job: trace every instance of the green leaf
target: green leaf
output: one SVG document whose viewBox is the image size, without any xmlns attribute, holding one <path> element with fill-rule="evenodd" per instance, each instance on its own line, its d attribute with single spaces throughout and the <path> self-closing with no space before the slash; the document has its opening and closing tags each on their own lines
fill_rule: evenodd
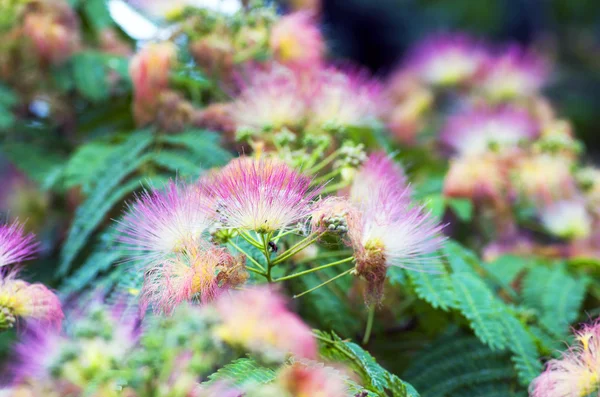
<svg viewBox="0 0 600 397">
<path fill-rule="evenodd" d="M 60 155 L 49 151 L 40 146 L 22 143 L 13 143 L 2 146 L 2 152 L 19 170 L 23 172 L 32 180 L 39 184 L 42 188 L 47 189 L 52 187 L 62 172 L 64 160 Z"/>
<path fill-rule="evenodd" d="M 525 258 L 513 255 L 502 255 L 493 261 L 484 265 L 487 271 L 494 276 L 494 278 L 504 285 L 510 285 L 516 278 L 529 264 L 529 260 Z"/>
<path fill-rule="evenodd" d="M 66 240 L 61 251 L 59 268 L 57 272 L 58 276 L 64 276 L 69 270 L 77 256 L 86 243 L 90 236 L 113 206 L 138 186 L 140 186 L 140 182 L 135 180 L 130 182 L 123 186 L 117 187 L 127 176 L 134 172 L 149 159 L 141 153 L 152 143 L 152 135 L 146 132 L 141 132 L 132 135 L 121 145 L 120 149 L 113 152 L 106 160 L 103 173 L 99 174 L 96 186 L 84 203 L 77 210 Z"/>
<path fill-rule="evenodd" d="M 413 286 L 414 290 L 418 297 L 429 303 L 432 307 L 441 309 L 447 311 L 456 307 L 456 298 L 453 290 L 452 281 L 441 260 L 436 260 L 429 265 L 433 271 L 427 272 L 405 270 Z"/>
<path fill-rule="evenodd" d="M 468 273 L 458 273 L 451 276 L 459 310 L 469 321 L 471 327 L 479 339 L 493 349 L 502 349 L 506 347 L 506 337 L 502 330 L 501 317 L 501 313 L 498 309 L 495 297 L 485 283 L 476 276 Z"/>
<path fill-rule="evenodd" d="M 113 25 L 113 21 L 107 6 L 107 0 L 86 0 L 81 3 L 82 9 L 86 17 L 86 20 L 91 24 L 95 31 L 100 32 L 105 29 Z"/>
<path fill-rule="evenodd" d="M 444 214 L 446 203 L 445 197 L 442 194 L 436 193 L 425 197 L 424 202 L 426 207 L 431 213 L 431 215 L 437 219 L 441 219 Z"/>
<path fill-rule="evenodd" d="M 250 358 L 240 358 L 224 366 L 214 373 L 209 375 L 207 384 L 223 381 L 229 384 L 240 387 L 250 387 L 259 384 L 266 384 L 272 382 L 276 377 L 276 373 L 273 369 L 264 367 L 260 365 L 254 360 Z"/>
<path fill-rule="evenodd" d="M 510 313 L 506 312 L 501 317 L 503 328 L 508 340 L 508 349 L 514 353 L 512 357 L 519 380 L 522 386 L 528 386 L 534 378 L 538 376 L 542 371 L 542 367 L 534 340 L 532 336 L 526 329 L 522 323 Z"/>
<path fill-rule="evenodd" d="M 330 334 L 315 330 L 321 346 L 320 350 L 321 356 L 327 359 L 344 363 L 360 377 L 366 390 L 375 392 L 382 396 L 386 396 L 388 391 L 392 391 L 394 397 L 418 397 L 418 394 L 412 386 L 396 377 L 380 366 L 370 354 L 355 343 L 343 340 L 334 333 Z"/>
<path fill-rule="evenodd" d="M 112 154 L 114 150 L 118 150 L 120 147 L 101 142 L 93 141 L 81 146 L 73 153 L 65 166 L 64 172 L 65 184 L 67 188 L 77 186 L 81 186 L 83 192 L 87 195 L 96 183 L 98 174 L 101 173 L 103 167 L 105 167 L 107 158 Z"/>
<path fill-rule="evenodd" d="M 447 204 L 457 216 L 461 221 L 466 222 L 471 221 L 473 214 L 473 203 L 468 199 L 451 198 L 447 200 Z"/>
<path fill-rule="evenodd" d="M 445 244 L 442 250 L 444 256 L 454 273 L 466 273 L 475 274 L 475 269 L 480 266 L 480 262 L 477 256 L 473 252 L 468 250 L 453 240 L 448 240 Z"/>
<path fill-rule="evenodd" d="M 107 71 L 105 67 L 103 55 L 93 51 L 83 51 L 75 55 L 72 60 L 73 64 L 74 81 L 76 90 L 85 98 L 94 102 L 100 101 L 106 99 L 109 95 L 109 91 L 108 82 L 106 77 Z"/>
<path fill-rule="evenodd" d="M 221 139 L 219 135 L 213 132 L 202 130 L 188 130 L 183 133 L 174 135 L 163 135 L 159 138 L 161 142 L 177 147 L 186 149 L 190 152 L 189 160 L 195 163 L 199 167 L 206 169 L 222 165 L 226 163 L 232 158 L 232 154 L 221 147 L 220 143 Z"/>
</svg>

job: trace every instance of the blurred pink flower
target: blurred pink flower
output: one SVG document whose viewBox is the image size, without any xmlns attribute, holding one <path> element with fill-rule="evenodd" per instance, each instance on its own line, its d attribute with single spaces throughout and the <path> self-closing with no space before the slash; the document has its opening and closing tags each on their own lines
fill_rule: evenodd
<svg viewBox="0 0 600 397">
<path fill-rule="evenodd" d="M 317 397 L 345 397 L 350 394 L 346 385 L 346 376 L 336 369 L 328 367 L 321 363 L 307 360 L 297 360 L 282 370 L 278 377 L 278 382 L 294 397 L 302 397 L 306 396 Z"/>
<path fill-rule="evenodd" d="M 0 327 L 10 327 L 16 322 L 17 318 L 21 318 L 27 321 L 35 320 L 48 325 L 60 326 L 64 316 L 62 310 L 60 301 L 56 295 L 46 287 L 40 283 L 31 284 L 17 278 L 19 271 L 16 269 L 9 271 L 5 269 L 0 271 L 0 320 L 1 318 Z"/>
<path fill-rule="evenodd" d="M 546 61 L 539 57 L 535 54 L 517 46 L 513 46 L 496 56 L 488 58 L 485 65 L 480 85 L 482 91 L 493 99 L 498 100 L 532 96 L 538 93 L 542 86 L 547 82 L 549 74 L 549 66 Z"/>
<path fill-rule="evenodd" d="M 118 225 L 119 239 L 131 251 L 131 259 L 141 261 L 144 267 L 159 264 L 173 254 L 179 253 L 196 246 L 201 239 L 202 235 L 213 222 L 214 212 L 212 205 L 201 183 L 197 185 L 187 185 L 170 180 L 163 190 L 144 191 L 133 204 L 129 205 L 129 210 Z"/>
<path fill-rule="evenodd" d="M 138 52 L 131 60 L 129 68 L 129 72 L 132 80 L 134 93 L 134 111 L 136 120 L 140 125 L 145 124 L 154 119 L 157 106 L 159 102 L 161 92 L 168 88 L 169 78 L 169 74 L 176 60 L 177 52 L 176 46 L 172 43 L 168 42 L 150 44 Z"/>
<path fill-rule="evenodd" d="M 225 249 L 205 243 L 195 247 L 190 247 L 183 252 L 167 259 L 159 265 L 151 268 L 146 273 L 141 295 L 141 308 L 143 312 L 151 304 L 156 312 L 171 313 L 174 308 L 182 302 L 195 300 L 205 303 L 214 300 L 222 291 L 245 281 L 247 277 L 242 259 L 233 257 Z"/>
<path fill-rule="evenodd" d="M 33 258 L 39 247 L 39 243 L 35 242 L 35 236 L 31 233 L 26 233 L 24 230 L 24 225 L 15 220 L 13 223 L 0 225 L 0 268 L 7 265 L 21 262 Z"/>
<path fill-rule="evenodd" d="M 411 189 L 409 187 L 408 180 L 404 170 L 400 165 L 396 163 L 383 152 L 376 152 L 371 154 L 356 174 L 350 190 L 350 200 L 356 203 L 360 203 L 369 198 L 381 194 L 393 194 L 406 200 L 410 200 Z M 389 193 L 383 191 L 389 189 Z"/>
<path fill-rule="evenodd" d="M 565 397 L 586 396 L 598 391 L 600 380 L 600 323 L 597 322 L 591 325 L 587 325 L 580 331 L 575 333 L 575 343 L 563 354 L 561 359 L 552 359 L 546 365 L 546 370 L 530 384 L 530 393 L 532 397 Z"/>
<path fill-rule="evenodd" d="M 299 126 L 306 119 L 307 105 L 306 89 L 302 76 L 298 72 L 278 64 L 273 64 L 266 70 L 255 69 L 251 71 L 251 77 L 247 83 L 243 84 L 241 92 L 235 100 L 232 107 L 231 114 L 238 128 L 251 128 L 256 134 L 268 129 L 276 130 L 287 127 L 292 129 Z"/>
<path fill-rule="evenodd" d="M 340 128 L 363 125 L 378 119 L 385 111 L 387 105 L 382 94 L 382 87 L 378 82 L 370 78 L 365 72 L 340 70 L 332 67 L 328 67 L 316 71 L 310 77 L 313 89 L 309 90 L 309 112 L 308 119 L 309 126 L 318 130 L 325 128 Z"/>
<path fill-rule="evenodd" d="M 452 85 L 465 83 L 473 79 L 480 71 L 487 57 L 487 51 L 482 45 L 467 35 L 456 33 L 439 34 L 429 37 L 416 45 L 408 59 L 407 68 L 417 74 L 424 82 L 434 85 Z"/>
<path fill-rule="evenodd" d="M 222 295 L 215 303 L 220 322 L 216 330 L 216 335 L 229 344 L 242 346 L 247 349 L 265 355 L 267 359 L 278 360 L 283 360 L 289 353 L 301 358 L 315 359 L 317 352 L 317 345 L 309 327 L 295 314 L 288 310 L 282 297 L 269 287 L 257 287 Z"/>
<path fill-rule="evenodd" d="M 592 232 L 592 225 L 593 219 L 591 214 L 588 210 L 585 201 L 579 197 L 574 199 L 557 201 L 539 209 L 540 213 L 541 222 L 544 228 L 552 235 L 567 239 L 582 239 L 590 236 Z"/>
<path fill-rule="evenodd" d="M 271 49 L 274 53 L 277 60 L 282 63 L 291 67 L 308 68 L 313 68 L 317 66 L 321 63 L 323 54 L 325 50 L 323 38 L 319 29 L 314 22 L 312 14 L 308 12 L 297 12 L 284 16 L 274 24 L 271 31 L 270 44 Z"/>
<path fill-rule="evenodd" d="M 262 233 L 267 233 L 293 226 L 302 221 L 310 214 L 313 199 L 317 196 L 319 189 L 310 188 L 311 179 L 299 173 L 284 163 L 277 160 L 267 159 L 255 159 L 247 157 L 242 157 L 232 161 L 217 174 L 211 186 L 216 202 L 219 220 L 225 228 L 252 230 Z"/>
<path fill-rule="evenodd" d="M 474 108 L 465 112 L 459 113 L 449 118 L 440 135 L 440 140 L 445 147 L 460 155 L 472 155 L 484 153 L 493 150 L 516 148 L 521 141 L 531 141 L 539 135 L 539 127 L 524 109 L 512 107 L 500 107 L 498 108 Z"/>
<path fill-rule="evenodd" d="M 570 158 L 562 156 L 555 156 L 548 154 L 536 154 L 519 159 L 513 168 L 511 169 L 512 183 L 515 189 L 520 195 L 520 199 L 527 202 L 539 205 L 547 205 L 559 199 L 567 199 L 572 197 L 576 194 L 577 190 L 575 179 L 571 172 L 573 162 Z"/>
</svg>

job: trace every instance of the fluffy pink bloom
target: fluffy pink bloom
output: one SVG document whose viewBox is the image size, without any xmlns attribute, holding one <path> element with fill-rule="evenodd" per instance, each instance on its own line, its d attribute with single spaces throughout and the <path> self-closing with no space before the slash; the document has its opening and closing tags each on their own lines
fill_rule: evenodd
<svg viewBox="0 0 600 397">
<path fill-rule="evenodd" d="M 221 170 L 212 183 L 212 190 L 215 197 L 220 222 L 227 228 L 251 230 L 268 233 L 294 225 L 303 220 L 310 214 L 313 200 L 318 195 L 318 190 L 310 187 L 311 182 L 310 178 L 297 172 L 284 163 L 276 160 L 242 157 L 234 160 Z"/>
<path fill-rule="evenodd" d="M 495 153 L 485 153 L 481 155 L 469 156 L 464 156 L 452 159 L 450 163 L 450 167 L 445 177 L 443 190 L 446 197 L 467 198 L 479 202 L 483 201 L 494 202 L 498 202 L 504 198 L 508 192 L 508 176 L 505 169 L 506 165 Z"/>
<path fill-rule="evenodd" d="M 258 132 L 267 129 L 279 129 L 283 127 L 293 128 L 298 126 L 306 119 L 307 106 L 306 89 L 300 75 L 296 71 L 274 63 L 268 70 L 253 70 L 250 80 L 242 88 L 241 92 L 234 102 L 231 114 L 238 128 L 248 128 Z"/>
<path fill-rule="evenodd" d="M 530 156 L 520 159 L 512 170 L 512 181 L 520 197 L 523 201 L 537 204 L 548 204 L 560 199 L 567 199 L 572 197 L 576 194 L 577 190 L 575 179 L 571 172 L 573 162 L 570 158 L 563 156 L 555 156 L 547 154 L 540 154 Z"/>
<path fill-rule="evenodd" d="M 382 96 L 382 89 L 379 83 L 369 78 L 364 72 L 346 72 L 335 68 L 329 67 L 316 72 L 315 76 L 311 76 L 314 89 L 309 94 L 310 105 L 309 114 L 309 126 L 318 129 L 326 127 L 340 128 L 352 126 L 362 125 L 379 118 L 387 106 Z"/>
<path fill-rule="evenodd" d="M 220 321 L 216 331 L 217 335 L 224 341 L 233 345 L 238 345 L 265 356 L 270 359 L 283 360 L 290 353 L 301 358 L 315 359 L 317 352 L 317 345 L 309 327 L 295 314 L 288 310 L 282 297 L 271 289 L 267 287 L 256 287 L 221 296 L 216 302 L 216 307 Z"/>
<path fill-rule="evenodd" d="M 130 207 L 128 212 L 119 223 L 118 229 L 120 233 L 119 239 L 132 252 L 132 259 L 140 260 L 144 266 L 148 266 L 157 264 L 174 254 L 182 252 L 190 247 L 195 247 L 202 238 L 203 234 L 213 222 L 214 212 L 211 207 L 211 203 L 201 185 L 186 185 L 171 181 L 162 190 L 144 191 Z"/>
<path fill-rule="evenodd" d="M 320 64 L 325 48 L 322 36 L 320 31 L 313 21 L 313 16 L 308 12 L 296 12 L 285 16 L 275 23 L 271 30 L 270 47 L 274 53 L 276 58 L 282 63 L 293 67 L 310 68 Z"/>
<path fill-rule="evenodd" d="M 244 282 L 247 278 L 243 261 L 230 255 L 225 249 L 210 245 L 206 243 L 196 247 L 191 247 L 184 252 L 167 259 L 161 265 L 153 267 L 146 273 L 141 295 L 141 302 L 142 312 L 149 304 L 154 307 L 155 311 L 169 313 L 179 304 L 183 302 L 196 300 L 205 303 L 214 299 L 224 290 Z"/>
<path fill-rule="evenodd" d="M 441 142 L 455 153 L 462 155 L 471 155 L 484 153 L 491 150 L 516 147 L 522 141 L 531 141 L 539 135 L 539 129 L 537 125 L 524 109 L 509 107 L 501 107 L 499 108 L 475 108 L 465 112 L 457 114 L 451 117 L 442 131 L 440 137 Z"/>
<path fill-rule="evenodd" d="M 43 2 L 41 8 L 35 11 L 31 11 L 26 13 L 23 20 L 23 33 L 27 40 L 31 41 L 38 56 L 42 61 L 54 64 L 58 64 L 62 63 L 70 57 L 78 48 L 80 44 L 80 39 L 77 16 L 66 2 L 55 1 L 57 2 Z"/>
<path fill-rule="evenodd" d="M 504 52 L 497 56 L 488 59 L 485 68 L 480 86 L 484 93 L 495 99 L 509 99 L 515 97 L 531 96 L 537 93 L 547 81 L 549 73 L 549 68 L 547 63 L 536 55 L 528 51 L 517 46 L 512 46 Z"/>
<path fill-rule="evenodd" d="M 464 83 L 474 78 L 483 66 L 487 56 L 485 49 L 473 39 L 463 34 L 439 34 L 427 38 L 416 46 L 408 60 L 408 68 L 418 74 L 424 82 L 435 85 L 451 85 Z"/>
<path fill-rule="evenodd" d="M 402 167 L 391 159 L 383 152 L 371 153 L 356 175 L 350 191 L 350 200 L 356 203 L 360 203 L 364 200 L 374 196 L 380 194 L 377 190 L 384 189 L 396 189 L 394 194 L 410 200 L 410 190 L 408 187 L 408 180 Z"/>
<path fill-rule="evenodd" d="M 24 230 L 24 225 L 15 220 L 12 224 L 8 224 L 0 225 L 0 268 L 7 265 L 21 262 L 32 258 L 38 249 L 39 245 L 35 240 L 35 236 L 31 233 L 27 234 Z"/>
<path fill-rule="evenodd" d="M 580 239 L 589 237 L 592 232 L 593 221 L 591 213 L 587 209 L 585 201 L 580 198 L 573 198 L 575 199 L 557 201 L 540 209 L 541 213 L 541 222 L 545 229 L 551 234 L 562 238 L 571 239 Z"/>
<path fill-rule="evenodd" d="M 282 370 L 278 377 L 278 382 L 293 396 L 301 397 L 303 396 L 336 397 L 345 397 L 350 394 L 346 385 L 346 376 L 336 369 L 325 366 L 321 363 L 305 360 L 298 360 Z"/>
<path fill-rule="evenodd" d="M 175 45 L 169 42 L 151 44 L 144 48 L 135 55 L 130 62 L 129 71 L 132 80 L 134 91 L 134 110 L 136 121 L 140 124 L 146 124 L 155 118 L 155 114 L 158 106 L 161 92 L 168 88 L 169 76 L 170 71 L 176 60 L 177 51 Z"/>
<path fill-rule="evenodd" d="M 547 364 L 544 372 L 534 380 L 530 386 L 530 396 L 535 397 L 577 397 L 590 395 L 598 390 L 600 382 L 600 325 L 597 321 L 595 324 L 585 326 L 581 331 L 575 333 L 576 341 L 567 351 L 562 354 L 562 358 L 550 360 Z"/>
<path fill-rule="evenodd" d="M 52 368 L 59 360 L 62 349 L 68 345 L 68 341 L 66 337 L 61 334 L 60 328 L 50 328 L 40 323 L 34 323 L 28 327 L 18 343 L 14 346 L 14 359 L 11 365 L 13 384 L 16 385 L 31 379 L 41 382 L 49 380 Z"/>
<path fill-rule="evenodd" d="M 381 299 L 387 267 L 397 266 L 415 270 L 427 271 L 427 256 L 439 248 L 444 239 L 440 234 L 443 226 L 439 225 L 422 206 L 413 205 L 408 198 L 410 194 L 408 188 L 400 183 L 403 177 L 398 168 L 394 179 L 391 166 L 372 167 L 379 172 L 379 178 L 365 170 L 359 172 L 352 185 L 358 185 L 364 183 L 371 184 L 371 190 L 363 189 L 363 195 L 357 203 L 361 215 L 356 225 L 348 224 L 348 233 L 351 244 L 355 252 L 357 274 L 368 281 L 367 302 L 377 302 Z M 361 181 L 362 176 L 367 178 L 366 182 Z"/>
<path fill-rule="evenodd" d="M 60 301 L 56 295 L 42 284 L 37 283 L 31 284 L 17 278 L 19 271 L 14 269 L 10 271 L 6 270 L 0 271 L 0 318 L 2 319 L 0 327 L 9 327 L 13 325 L 17 318 L 22 318 L 26 320 L 35 320 L 46 324 L 60 325 L 64 316 L 62 310 Z"/>
</svg>

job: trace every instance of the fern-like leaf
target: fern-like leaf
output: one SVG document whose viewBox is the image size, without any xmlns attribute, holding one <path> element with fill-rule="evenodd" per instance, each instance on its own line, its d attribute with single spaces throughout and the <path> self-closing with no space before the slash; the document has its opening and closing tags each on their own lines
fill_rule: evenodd
<svg viewBox="0 0 600 397">
<path fill-rule="evenodd" d="M 250 386 L 258 384 L 266 384 L 271 382 L 276 379 L 276 374 L 275 370 L 260 365 L 254 360 L 250 358 L 240 358 L 226 365 L 208 377 L 209 381 L 205 383 L 212 383 L 220 381 L 223 381 L 231 385 L 242 387 Z"/>
</svg>

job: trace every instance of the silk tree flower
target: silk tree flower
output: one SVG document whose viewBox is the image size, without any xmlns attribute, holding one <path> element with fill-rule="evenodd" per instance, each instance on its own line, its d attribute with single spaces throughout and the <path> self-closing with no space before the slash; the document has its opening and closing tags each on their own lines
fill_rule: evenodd
<svg viewBox="0 0 600 397">
<path fill-rule="evenodd" d="M 317 66 L 321 63 L 323 54 L 325 49 L 323 38 L 319 29 L 314 22 L 312 14 L 308 12 L 296 12 L 285 16 L 278 20 L 272 27 L 270 41 L 270 48 L 274 53 L 279 62 L 293 67 L 308 68 Z"/>
<path fill-rule="evenodd" d="M 170 70 L 176 61 L 177 51 L 175 44 L 168 42 L 150 44 L 138 52 L 132 59 L 130 63 L 129 70 L 133 85 L 134 95 L 134 110 L 136 121 L 141 125 L 148 123 L 154 119 L 155 113 L 158 105 L 161 92 L 168 88 Z"/>
<path fill-rule="evenodd" d="M 349 393 L 346 383 L 347 377 L 338 370 L 334 368 L 325 366 L 324 364 L 308 360 L 295 360 L 291 365 L 287 366 L 279 373 L 277 382 L 292 396 L 297 397 L 309 396 L 328 397 L 347 397 Z"/>
<path fill-rule="evenodd" d="M 545 371 L 530 384 L 530 396 L 535 397 L 580 397 L 591 395 L 597 391 L 600 385 L 600 324 L 598 322 L 586 326 L 580 331 L 575 333 L 575 342 L 567 351 L 562 353 L 561 359 L 552 359 L 546 365 Z"/>
<path fill-rule="evenodd" d="M 291 354 L 300 358 L 314 359 L 317 354 L 317 343 L 309 328 L 298 316 L 287 309 L 283 297 L 268 287 L 255 287 L 222 295 L 216 302 L 216 310 L 218 314 L 219 322 L 215 330 L 216 336 L 231 345 L 243 347 L 251 351 L 264 355 L 266 359 L 277 361 L 283 361 L 287 355 Z"/>
<path fill-rule="evenodd" d="M 537 94 L 544 84 L 547 82 L 549 74 L 549 66 L 544 60 L 535 54 L 517 46 L 512 46 L 497 56 L 491 57 L 487 60 L 479 87 L 480 87 L 485 94 L 496 100 L 500 100 L 509 99 L 517 97 L 528 97 Z"/>
<path fill-rule="evenodd" d="M 371 79 L 364 72 L 348 72 L 329 67 L 318 71 L 312 77 L 314 86 L 310 93 L 309 114 L 309 127 L 319 130 L 325 128 L 340 128 L 363 125 L 379 118 L 385 111 L 387 105 L 382 94 L 382 89 L 379 83 Z"/>
<path fill-rule="evenodd" d="M 118 225 L 119 239 L 131 253 L 131 259 L 141 261 L 144 268 L 160 264 L 171 256 L 189 249 L 193 249 L 202 239 L 202 235 L 213 223 L 214 211 L 211 203 L 202 184 L 196 185 L 187 185 L 170 180 L 162 190 L 144 191 L 133 204 L 129 204 L 129 210 Z"/>
<path fill-rule="evenodd" d="M 389 161 L 385 161 L 380 157 L 373 157 L 371 162 L 367 162 L 354 181 L 351 190 L 360 191 L 362 195 L 355 204 L 361 213 L 356 224 L 348 224 L 348 234 L 356 260 L 356 273 L 367 281 L 367 289 L 366 300 L 368 304 L 377 303 L 381 300 L 388 266 L 397 266 L 413 270 L 427 271 L 428 255 L 440 247 L 444 239 L 440 234 L 442 228 L 422 206 L 413 205 L 410 201 L 410 188 L 401 184 L 405 177 L 400 168 Z M 366 190 L 364 186 L 371 187 Z"/>
<path fill-rule="evenodd" d="M 253 69 L 251 77 L 242 88 L 241 92 L 232 105 L 231 115 L 239 129 L 251 129 L 255 134 L 268 129 L 278 130 L 284 127 L 292 129 L 299 126 L 306 118 L 307 106 L 306 89 L 301 77 L 296 71 L 274 63 L 266 70 Z"/>
<path fill-rule="evenodd" d="M 311 181 L 310 177 L 300 174 L 281 161 L 263 158 L 259 159 L 254 159 L 247 157 L 242 157 L 232 161 L 215 176 L 211 186 L 217 204 L 218 219 L 225 228 L 252 230 L 262 233 L 269 233 L 293 226 L 302 221 L 310 214 L 313 201 L 320 191 L 310 187 Z"/>
<path fill-rule="evenodd" d="M 6 270 L 8 269 L 0 270 L 0 328 L 9 328 L 13 326 L 19 317 L 27 321 L 35 321 L 56 326 L 60 326 L 63 318 L 63 314 L 60 301 L 56 295 L 43 285 L 38 283 L 31 284 L 17 278 L 19 273 L 18 269 Z"/>
<path fill-rule="evenodd" d="M 475 108 L 455 115 L 450 118 L 440 134 L 440 140 L 444 146 L 459 155 L 472 155 L 484 153 L 493 150 L 513 148 L 520 143 L 534 140 L 539 134 L 539 129 L 535 122 L 525 110 L 513 107 L 500 107 L 498 108 Z"/>
<path fill-rule="evenodd" d="M 444 86 L 466 83 L 473 79 L 480 71 L 487 57 L 487 53 L 483 46 L 467 35 L 457 33 L 455 34 L 440 34 L 429 37 L 415 47 L 408 59 L 407 68 L 416 73 L 425 83 Z"/>
<path fill-rule="evenodd" d="M 23 36 L 32 43 L 36 54 L 41 61 L 51 64 L 57 65 L 65 62 L 80 46 L 80 38 L 78 22 L 78 17 L 67 3 L 62 1 L 55 1 L 53 2 L 38 2 L 37 7 L 30 7 L 24 16 L 22 28 Z"/>
<path fill-rule="evenodd" d="M 486 153 L 482 155 L 457 157 L 451 160 L 449 169 L 445 177 L 443 191 L 445 197 L 465 198 L 470 199 L 476 202 L 488 202 L 497 203 L 503 201 L 507 194 L 509 189 L 509 178 L 505 169 L 507 165 L 502 160 L 496 153 Z"/>
<path fill-rule="evenodd" d="M 541 222 L 545 229 L 551 234 L 562 238 L 571 239 L 582 239 L 588 237 L 592 231 L 592 217 L 587 209 L 585 201 L 576 198 L 569 200 L 563 200 L 550 204 L 541 210 Z"/>
<path fill-rule="evenodd" d="M 35 241 L 35 237 L 32 233 L 27 234 L 24 230 L 24 225 L 14 220 L 13 223 L 9 224 L 0 225 L 0 268 L 1 268 L 7 265 L 18 263 L 33 258 L 39 247 L 39 244 Z"/>
<path fill-rule="evenodd" d="M 244 283 L 247 279 L 248 275 L 245 270 L 243 259 L 234 257 L 223 248 L 204 243 L 197 247 L 191 247 L 184 252 L 167 259 L 161 264 L 150 269 L 146 274 L 141 293 L 141 307 L 143 312 L 150 303 L 157 312 L 171 313 L 176 306 L 185 301 L 198 301 L 205 303 L 213 300 L 225 290 Z"/>
<path fill-rule="evenodd" d="M 572 160 L 563 156 L 555 156 L 548 154 L 538 154 L 524 157 L 517 162 L 511 171 L 513 186 L 523 201 L 538 204 L 548 204 L 561 199 L 567 199 L 574 196 L 577 190 L 575 179 L 571 172 L 573 164 Z"/>
<path fill-rule="evenodd" d="M 386 194 L 385 190 L 391 189 L 390 193 L 403 197 L 406 201 L 410 200 L 411 191 L 408 184 L 408 180 L 404 170 L 401 166 L 388 157 L 387 153 L 381 152 L 375 152 L 370 155 L 355 176 L 354 181 L 351 187 L 349 196 L 351 201 L 355 203 L 360 203 L 369 198 L 375 196 L 382 194 Z"/>
</svg>

